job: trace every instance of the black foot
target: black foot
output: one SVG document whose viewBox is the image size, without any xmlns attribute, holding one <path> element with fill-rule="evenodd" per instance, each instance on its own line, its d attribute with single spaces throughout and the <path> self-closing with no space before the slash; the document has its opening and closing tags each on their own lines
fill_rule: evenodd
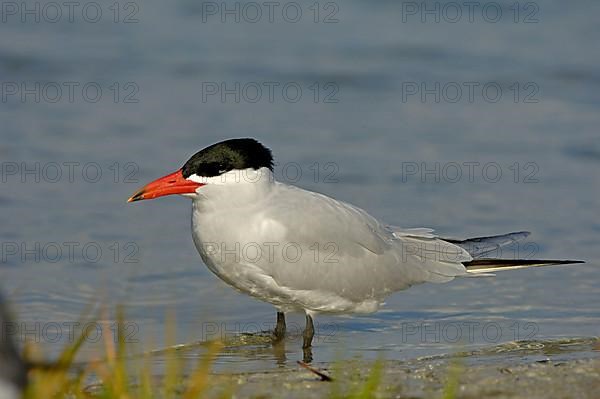
<svg viewBox="0 0 600 399">
<path fill-rule="evenodd" d="M 286 333 L 286 329 L 285 316 L 283 312 L 277 312 L 277 323 L 275 328 L 273 332 L 273 338 L 274 342 L 278 342 L 284 339 Z"/>
<path fill-rule="evenodd" d="M 314 335 L 314 329 L 313 320 L 311 316 L 307 314 L 306 317 L 306 325 L 305 329 L 303 333 L 303 349 L 307 349 L 312 347 L 312 342 Z"/>
<path fill-rule="evenodd" d="M 308 348 L 303 348 L 303 362 L 306 363 L 311 363 L 313 359 L 312 348 L 313 347 L 306 347 Z"/>
</svg>

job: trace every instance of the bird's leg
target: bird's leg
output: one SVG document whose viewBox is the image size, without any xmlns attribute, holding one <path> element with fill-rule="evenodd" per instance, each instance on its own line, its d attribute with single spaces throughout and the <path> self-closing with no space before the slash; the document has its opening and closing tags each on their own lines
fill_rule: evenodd
<svg viewBox="0 0 600 399">
<path fill-rule="evenodd" d="M 303 333 L 303 349 L 312 347 L 312 340 L 314 336 L 314 329 L 313 320 L 311 316 L 307 314 L 306 317 L 306 325 L 305 329 Z"/>
<path fill-rule="evenodd" d="M 305 363 L 309 363 L 313 361 L 312 350 L 312 340 L 314 336 L 314 329 L 313 320 L 311 316 L 307 314 L 306 317 L 306 325 L 305 329 L 303 333 L 303 360 Z"/>
<path fill-rule="evenodd" d="M 282 312 L 277 312 L 277 323 L 275 328 L 273 332 L 273 337 L 275 342 L 282 340 L 285 337 L 286 331 L 285 314 Z"/>
<path fill-rule="evenodd" d="M 306 363 L 311 363 L 313 359 L 312 348 L 313 347 L 309 347 L 307 348 L 303 348 L 303 362 Z"/>
</svg>

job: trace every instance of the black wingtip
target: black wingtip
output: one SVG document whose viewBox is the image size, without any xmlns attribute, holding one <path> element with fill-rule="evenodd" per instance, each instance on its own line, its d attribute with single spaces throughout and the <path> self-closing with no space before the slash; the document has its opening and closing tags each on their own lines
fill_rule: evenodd
<svg viewBox="0 0 600 399">
<path fill-rule="evenodd" d="M 469 270 L 485 269 L 493 267 L 498 268 L 506 267 L 508 268 L 518 266 L 545 266 L 554 265 L 577 264 L 586 263 L 585 261 L 579 260 L 566 260 L 544 259 L 503 259 L 485 258 L 483 259 L 476 259 L 467 262 L 463 262 L 463 265 Z"/>
</svg>

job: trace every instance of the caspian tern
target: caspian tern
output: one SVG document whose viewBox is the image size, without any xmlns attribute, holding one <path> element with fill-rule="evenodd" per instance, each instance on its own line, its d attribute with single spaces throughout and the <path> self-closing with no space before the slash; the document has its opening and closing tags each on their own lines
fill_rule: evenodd
<svg viewBox="0 0 600 399">
<path fill-rule="evenodd" d="M 321 194 L 275 181 L 273 174 L 273 158 L 270 150 L 254 139 L 241 138 L 223 141 L 205 148 L 194 155 L 177 171 L 151 182 L 133 195 L 128 202 L 157 198 L 166 195 L 179 194 L 192 199 L 192 233 L 195 246 L 209 269 L 228 284 L 242 292 L 272 304 L 277 308 L 277 323 L 273 334 L 276 341 L 285 335 L 285 312 L 300 311 L 306 313 L 306 327 L 303 334 L 303 349 L 311 348 L 314 333 L 313 315 L 317 313 L 368 313 L 376 311 L 386 296 L 414 285 L 427 282 L 444 283 L 459 277 L 487 274 L 492 271 L 581 262 L 566 260 L 519 260 L 482 258 L 487 254 L 527 236 L 528 231 L 463 240 L 445 239 L 435 235 L 430 228 L 405 229 L 384 224 L 357 207 Z"/>
</svg>

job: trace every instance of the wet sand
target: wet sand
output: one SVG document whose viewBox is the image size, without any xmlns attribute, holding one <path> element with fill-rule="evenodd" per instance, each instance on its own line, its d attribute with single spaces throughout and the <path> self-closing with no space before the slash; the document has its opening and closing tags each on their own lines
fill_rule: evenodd
<svg viewBox="0 0 600 399">
<path fill-rule="evenodd" d="M 374 392 L 376 398 L 432 398 L 455 392 L 455 397 L 466 398 L 495 397 L 494 398 L 597 398 L 600 391 L 600 340 L 596 338 L 575 338 L 549 341 L 525 341 L 509 343 L 473 351 L 401 361 L 364 362 L 355 360 L 331 364 L 312 364 L 315 368 L 333 377 L 333 382 L 323 381 L 316 375 L 301 367 L 259 372 L 230 374 L 220 373 L 214 375 L 212 393 L 216 398 L 225 391 L 234 392 L 236 398 L 319 398 L 346 397 L 364 389 L 370 378 L 374 377 L 373 369 L 380 367 L 380 380 Z"/>
</svg>

